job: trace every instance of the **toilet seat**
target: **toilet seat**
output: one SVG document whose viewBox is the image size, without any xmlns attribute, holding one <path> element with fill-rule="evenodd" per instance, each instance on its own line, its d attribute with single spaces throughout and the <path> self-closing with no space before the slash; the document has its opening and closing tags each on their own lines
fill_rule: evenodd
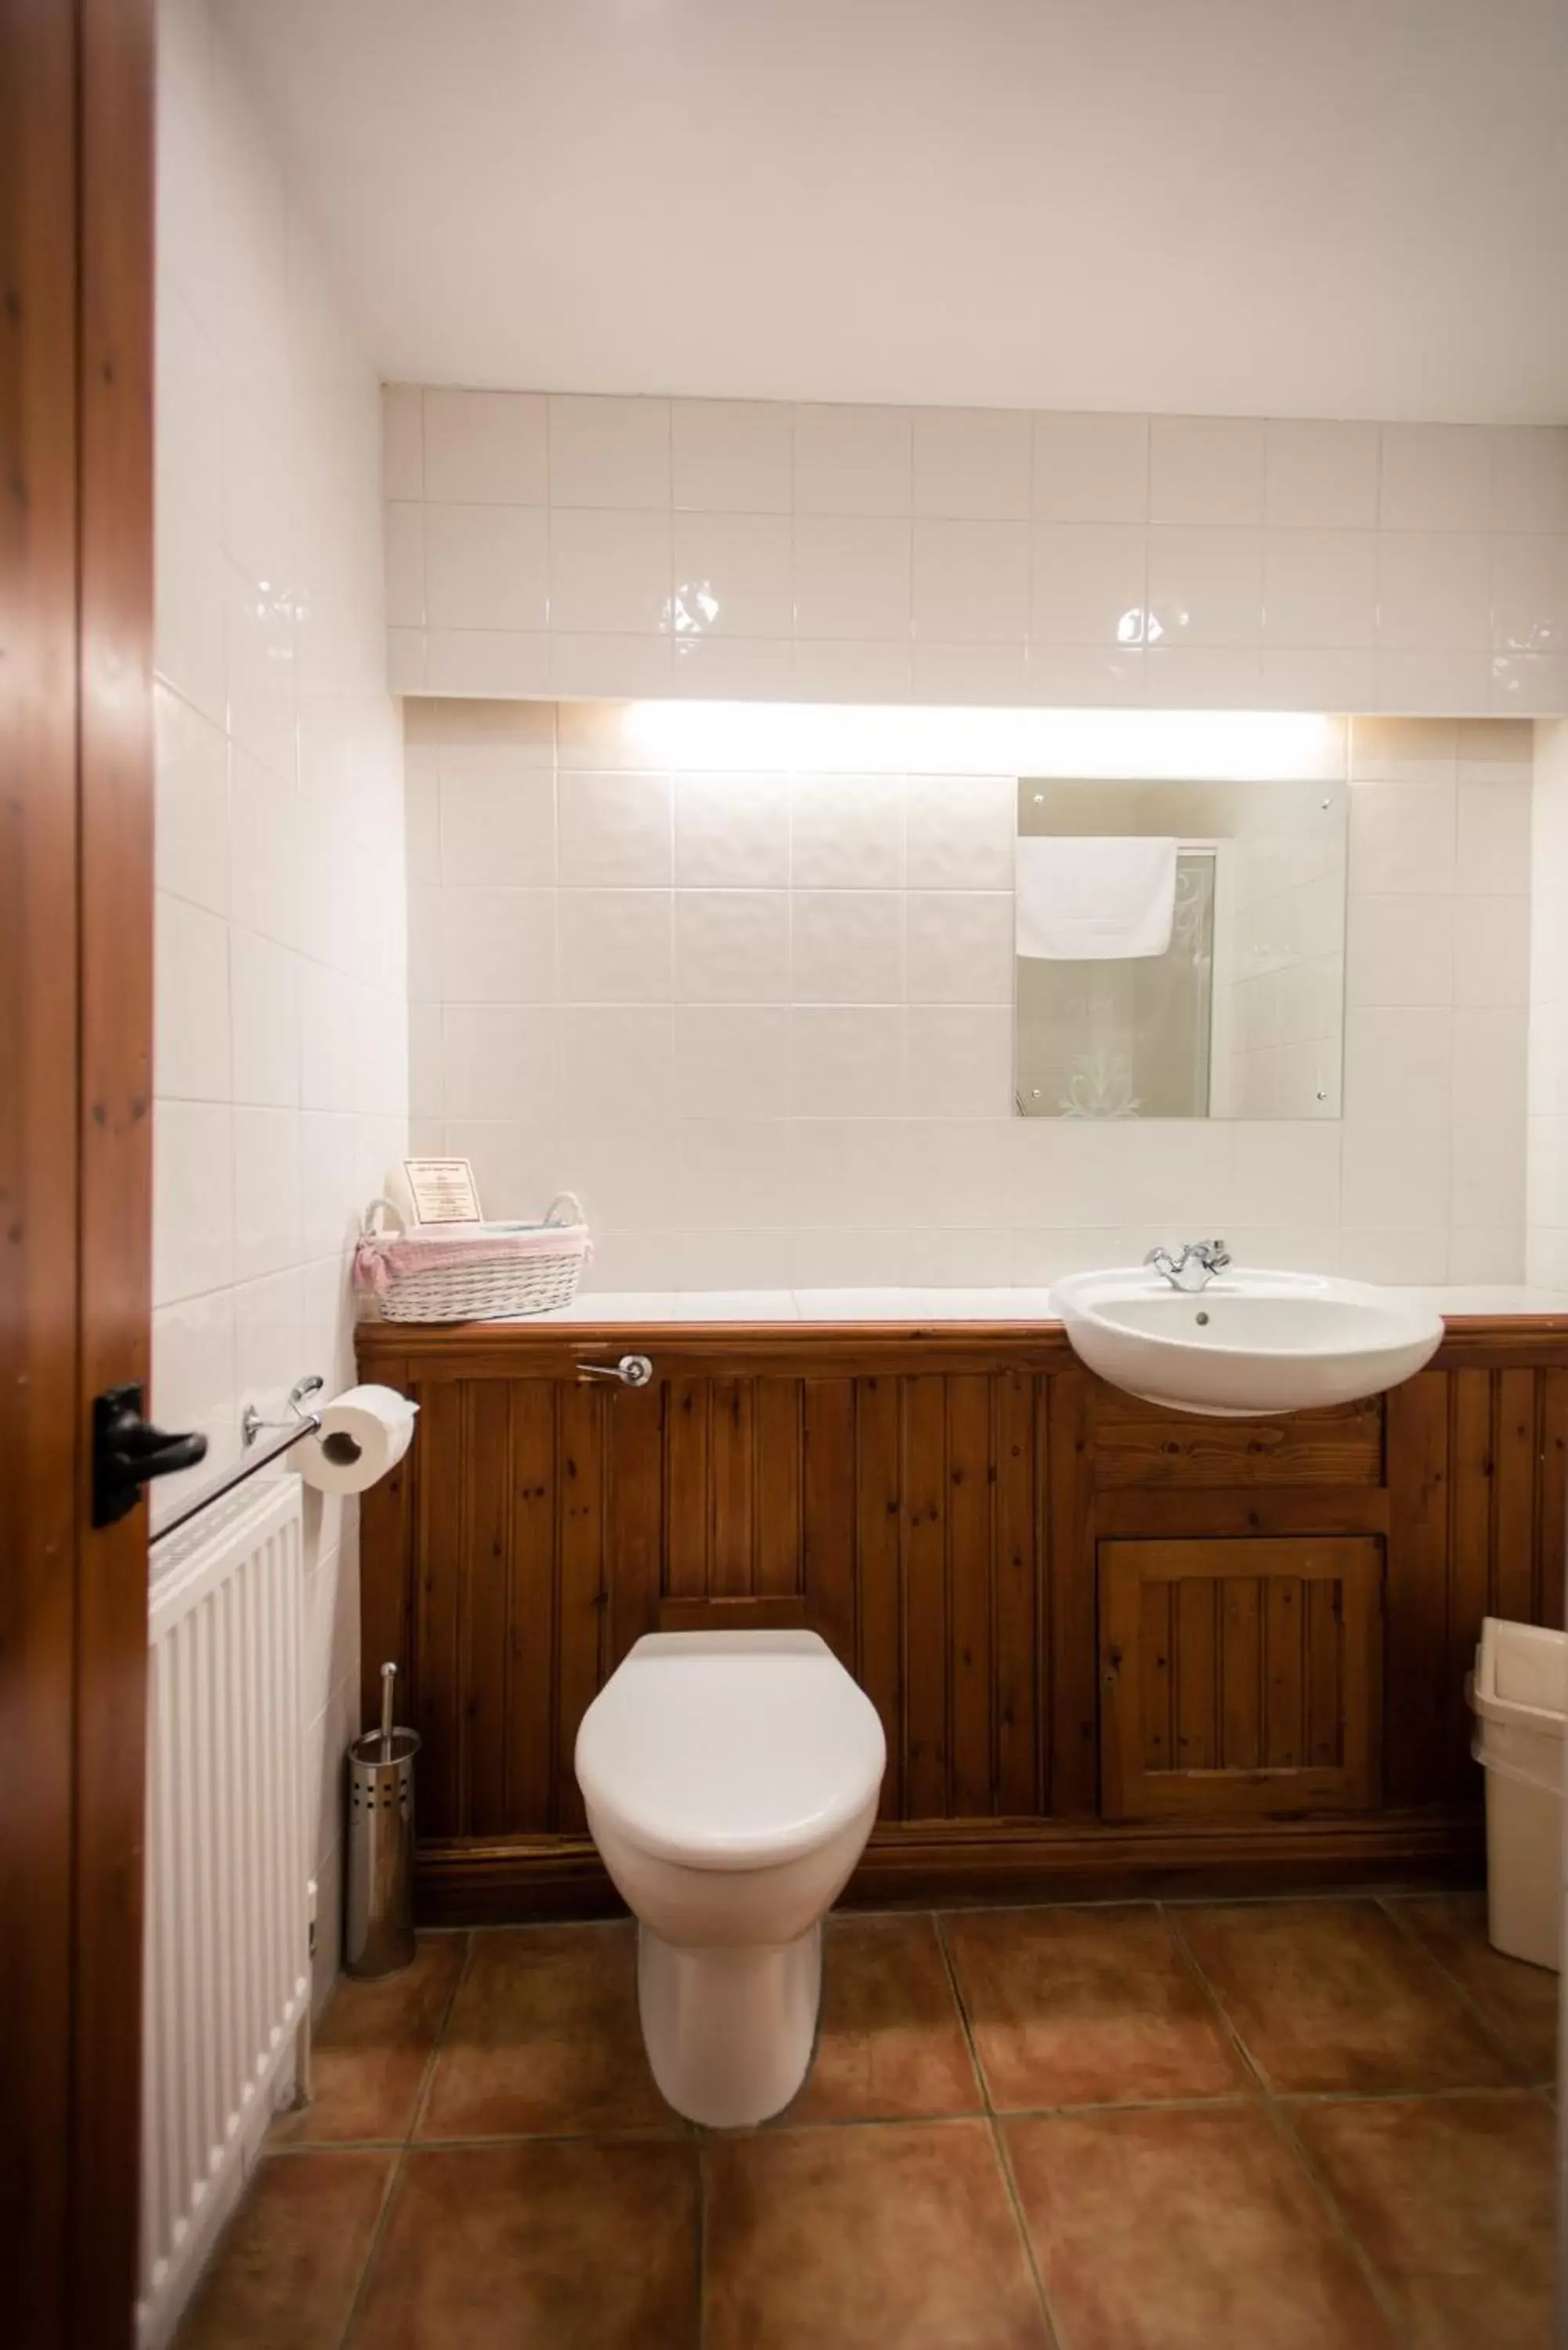
<svg viewBox="0 0 1568 2350">
<path fill-rule="evenodd" d="M 808 1631 L 649 1635 L 639 1640 L 582 1719 L 575 1764 L 586 1802 L 644 1854 L 692 1869 L 742 1870 L 786 1863 L 831 1839 L 874 1802 L 887 1760 L 885 1740 L 877 1710 L 820 1638 Z"/>
</svg>

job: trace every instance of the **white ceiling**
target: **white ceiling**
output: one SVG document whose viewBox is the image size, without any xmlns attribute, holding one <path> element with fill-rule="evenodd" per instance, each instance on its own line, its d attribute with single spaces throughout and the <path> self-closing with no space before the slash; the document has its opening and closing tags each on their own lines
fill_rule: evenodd
<svg viewBox="0 0 1568 2350">
<path fill-rule="evenodd" d="M 218 0 L 240 36 L 378 365 L 388 379 L 534 388 L 1056 407 L 1527 421 L 1568 420 L 1568 0 Z"/>
</svg>

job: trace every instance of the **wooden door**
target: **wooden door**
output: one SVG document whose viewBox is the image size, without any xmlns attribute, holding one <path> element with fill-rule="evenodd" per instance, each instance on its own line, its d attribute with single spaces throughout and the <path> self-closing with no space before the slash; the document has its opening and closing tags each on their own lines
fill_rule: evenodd
<svg viewBox="0 0 1568 2350">
<path fill-rule="evenodd" d="M 145 1510 L 92 1528 L 88 1434 L 96 1391 L 148 1378 L 151 1233 L 152 21 L 149 0 L 0 0 L 0 2227 L 7 2251 L 5 2337 L 18 2350 L 99 2350 L 132 2340 L 139 2143 L 140 1901 L 147 1560 Z"/>
<path fill-rule="evenodd" d="M 1152 1819 L 1371 1809 L 1380 1794 L 1383 1546 L 1376 1537 L 1269 1538 L 1106 1541 L 1098 1548 L 1099 1633 L 1102 1690 L 1102 1809 L 1107 1819 Z"/>
</svg>

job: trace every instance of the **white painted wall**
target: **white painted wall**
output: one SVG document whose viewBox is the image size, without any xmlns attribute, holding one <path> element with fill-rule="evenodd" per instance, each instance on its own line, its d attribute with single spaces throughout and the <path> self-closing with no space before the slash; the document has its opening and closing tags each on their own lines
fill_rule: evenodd
<svg viewBox="0 0 1568 2350">
<path fill-rule="evenodd" d="M 609 1290 L 1039 1283 L 1079 1264 L 1127 1261 L 1160 1238 L 1223 1231 L 1239 1256 L 1402 1281 L 1507 1282 L 1522 1277 L 1531 730 L 1503 722 L 1366 721 L 1303 730 L 1304 770 L 1350 779 L 1345 1112 L 1343 1123 L 1067 1122 L 1012 1117 L 1012 849 L 1017 764 L 1001 765 L 988 713 L 908 720 L 893 737 L 878 714 L 439 701 L 407 705 L 413 1107 L 421 1146 L 472 1156 L 490 1213 L 536 1214 L 558 1188 L 582 1193 L 598 1242 L 590 1282 Z M 1154 730 L 1177 772 L 1202 772 L 1203 748 L 1175 723 Z"/>
<path fill-rule="evenodd" d="M 1529 1106 L 1528 1264 L 1530 1280 L 1547 1286 L 1568 1289 L 1568 721 L 1540 724 L 1536 731 L 1532 874 L 1533 915 L 1531 964 Z"/>
<path fill-rule="evenodd" d="M 406 983 L 400 728 L 385 684 L 378 393 L 230 54 L 202 0 L 162 0 L 159 24 L 157 633 L 158 804 L 153 1409 L 164 1426 L 203 1428 L 215 1463 L 236 1453 L 242 1404 L 274 1409 L 302 1371 L 320 1371 L 333 1389 L 353 1378 L 345 1253 L 358 1211 L 403 1142 L 406 1116 Z M 317 1984 L 337 1967 L 340 1746 L 357 1725 L 358 1585 L 355 1511 L 307 1500 L 307 1711 L 322 1910 Z"/>
<path fill-rule="evenodd" d="M 387 396 L 389 609 L 391 681 L 400 692 L 563 698 L 668 695 L 774 700 L 1373 711 L 1435 715 L 1568 713 L 1568 430 L 811 405 L 394 389 Z"/>
</svg>

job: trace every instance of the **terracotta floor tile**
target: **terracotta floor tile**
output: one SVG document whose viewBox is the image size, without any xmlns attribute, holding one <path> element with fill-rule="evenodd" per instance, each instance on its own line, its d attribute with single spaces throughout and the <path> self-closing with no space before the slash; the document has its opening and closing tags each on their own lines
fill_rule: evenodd
<svg viewBox="0 0 1568 2350">
<path fill-rule="evenodd" d="M 573 2134 L 683 2128 L 653 2084 L 643 2048 L 637 2008 L 635 1926 L 619 1923 L 521 1929 L 478 1933 L 441 2041 L 418 2137 L 422 2139 L 552 2133 Z"/>
<path fill-rule="evenodd" d="M 818 2046 L 807 2085 L 782 2118 L 787 2123 L 971 2112 L 980 2109 L 981 2098 L 933 1920 L 925 1915 L 829 1918 L 826 1933 L 824 1991 Z"/>
<path fill-rule="evenodd" d="M 280 2116 L 270 2135 L 275 2146 L 405 2138 L 410 2129 L 425 2068 L 459 1976 L 467 1946 L 465 1934 L 434 1934 L 420 1936 L 414 1963 L 399 1974 L 363 1983 L 341 1977 L 312 2043 L 313 2102 L 306 2107 Z"/>
<path fill-rule="evenodd" d="M 1372 2293 L 1305 2174 L 1259 2105 L 1238 2104 L 1200 2109 L 1103 2112 L 1017 2120 L 1005 2126 L 1005 2137 L 1049 2303 L 1063 2339 L 1075 2350 L 1394 2350 L 1394 2340 Z"/>
<path fill-rule="evenodd" d="M 942 1922 L 992 2103 L 1002 2109 L 1235 2094 L 1245 2086 L 1244 2073 L 1158 1909 L 1140 1905 L 1098 1908 L 1047 1908 L 950 1913 Z"/>
<path fill-rule="evenodd" d="M 1322 2168 L 1352 2229 L 1390 2291 L 1414 2350 L 1547 2350 L 1551 2341 L 1556 2161 L 1553 2116 L 1542 2101 L 1521 2091 L 1449 2099 L 1386 2101 L 1293 2107 L 1292 2116 L 1304 2144 Z"/>
<path fill-rule="evenodd" d="M 176 2336 L 176 2350 L 336 2350 L 360 2278 L 395 2155 L 389 2151 L 361 2150 L 279 2156 L 263 2160 Z"/>
<path fill-rule="evenodd" d="M 1373 1901 L 1351 1899 L 1203 1906 L 1177 1912 L 1184 1937 L 1249 2052 L 1269 2081 L 1281 2091 L 1400 2091 L 1514 2083 L 1521 2074 L 1485 2037 L 1459 1998 L 1425 1956 Z"/>
<path fill-rule="evenodd" d="M 1048 2335 L 987 2125 L 976 2119 L 951 2122 L 775 2132 L 709 2141 L 702 2153 L 707 2175 L 705 2350 L 1045 2350 Z"/>
<path fill-rule="evenodd" d="M 1533 2081 L 1547 2082 L 1555 2077 L 1558 2027 L 1559 1980 L 1556 1974 L 1495 1951 L 1487 1938 L 1487 1898 L 1479 1892 L 1402 1898 L 1389 1906 L 1413 1930 L 1480 2012 L 1489 2027 L 1517 2054 Z"/>
<path fill-rule="evenodd" d="M 692 2350 L 697 2338 L 697 2153 L 691 2143 L 554 2144 L 412 2150 L 406 2156 L 347 2350 Z"/>
</svg>

